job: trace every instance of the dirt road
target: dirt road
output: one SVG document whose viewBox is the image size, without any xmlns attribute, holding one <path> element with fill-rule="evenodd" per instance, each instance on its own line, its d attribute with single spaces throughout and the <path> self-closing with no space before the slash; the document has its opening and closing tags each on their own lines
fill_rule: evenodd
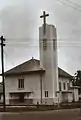
<svg viewBox="0 0 81 120">
<path fill-rule="evenodd" d="M 80 109 L 73 109 L 69 110 L 63 110 L 49 111 L 43 112 L 45 111 L 41 112 L 30 112 L 16 113 L 5 113 L 7 114 L 3 113 L 0 113 L 0 120 L 81 120 L 80 117 L 81 119 L 81 114 Z"/>
</svg>

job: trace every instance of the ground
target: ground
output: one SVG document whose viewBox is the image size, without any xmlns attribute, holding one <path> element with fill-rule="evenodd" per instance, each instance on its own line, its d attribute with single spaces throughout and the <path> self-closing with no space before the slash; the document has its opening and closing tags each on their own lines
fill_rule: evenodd
<svg viewBox="0 0 81 120">
<path fill-rule="evenodd" d="M 30 112 L 16 113 L 0 113 L 0 120 L 19 120 L 17 119 L 22 120 L 81 120 L 81 113 L 80 109 L 72 109 L 70 110 L 59 110 L 51 111 L 47 111 L 43 112 L 45 111 L 41 112 Z"/>
</svg>

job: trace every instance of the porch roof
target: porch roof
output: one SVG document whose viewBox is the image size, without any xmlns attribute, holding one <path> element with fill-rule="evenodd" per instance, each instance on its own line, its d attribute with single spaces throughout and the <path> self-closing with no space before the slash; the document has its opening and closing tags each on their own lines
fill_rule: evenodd
<svg viewBox="0 0 81 120">
<path fill-rule="evenodd" d="M 9 94 L 28 94 L 29 93 L 29 94 L 33 92 L 10 92 Z"/>
<path fill-rule="evenodd" d="M 81 87 L 77 86 L 74 86 L 70 87 L 70 89 L 79 89 Z"/>
<path fill-rule="evenodd" d="M 72 93 L 72 91 L 62 91 L 62 93 Z"/>
</svg>

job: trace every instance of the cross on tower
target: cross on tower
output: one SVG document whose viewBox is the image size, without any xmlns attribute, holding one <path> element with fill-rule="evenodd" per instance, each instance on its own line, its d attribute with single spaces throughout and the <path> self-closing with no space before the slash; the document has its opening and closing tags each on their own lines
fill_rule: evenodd
<svg viewBox="0 0 81 120">
<path fill-rule="evenodd" d="M 43 15 L 39 17 L 42 18 L 43 18 L 43 23 L 44 21 L 43 26 L 43 33 L 45 36 L 46 32 L 46 17 L 50 15 L 45 13 L 47 12 L 43 11 Z"/>
</svg>

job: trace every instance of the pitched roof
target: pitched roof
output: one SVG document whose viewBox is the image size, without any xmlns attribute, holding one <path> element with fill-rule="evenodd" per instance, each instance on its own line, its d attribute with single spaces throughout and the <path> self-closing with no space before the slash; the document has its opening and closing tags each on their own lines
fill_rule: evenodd
<svg viewBox="0 0 81 120">
<path fill-rule="evenodd" d="M 40 67 L 40 61 L 35 59 L 31 59 L 27 61 L 11 69 L 6 72 L 5 71 L 5 75 L 16 74 L 26 73 L 35 72 L 40 72 L 40 71 L 44 72 L 46 70 L 44 68 Z"/>
<path fill-rule="evenodd" d="M 31 59 L 27 61 L 11 69 L 6 72 L 5 71 L 5 75 L 11 75 L 16 74 L 27 73 L 38 72 L 42 71 L 43 73 L 45 70 L 46 69 L 40 66 L 40 61 L 36 59 Z M 64 77 L 72 77 L 72 76 L 62 69 L 58 67 L 58 75 Z"/>
<path fill-rule="evenodd" d="M 58 67 L 58 75 L 64 77 L 72 78 L 72 76 L 68 73 L 62 69 Z"/>
</svg>

